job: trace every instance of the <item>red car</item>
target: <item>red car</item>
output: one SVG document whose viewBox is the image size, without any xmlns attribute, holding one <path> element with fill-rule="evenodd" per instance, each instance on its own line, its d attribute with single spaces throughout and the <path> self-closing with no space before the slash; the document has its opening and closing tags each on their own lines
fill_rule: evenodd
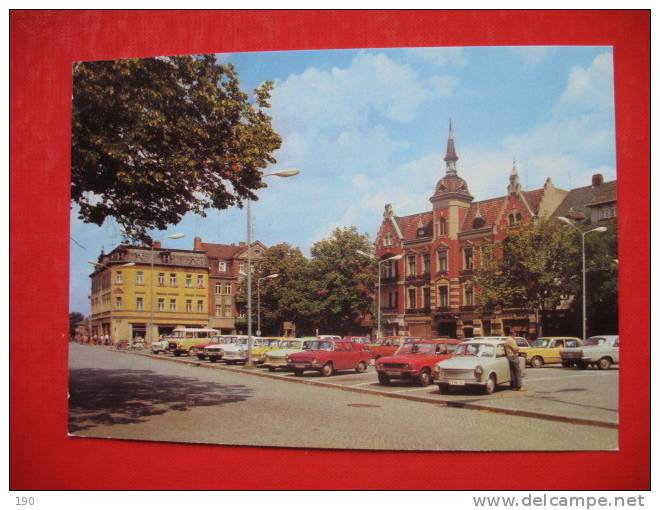
<svg viewBox="0 0 660 510">
<path fill-rule="evenodd" d="M 369 359 L 369 351 L 364 348 L 363 344 L 336 340 L 319 339 L 308 342 L 308 349 L 298 353 L 291 354 L 288 358 L 289 365 L 293 368 L 295 376 L 301 376 L 305 370 L 312 370 L 319 371 L 322 376 L 327 377 L 339 370 L 353 369 L 359 373 L 366 371 Z"/>
<path fill-rule="evenodd" d="M 428 386 L 432 381 L 432 370 L 435 364 L 451 357 L 459 341 L 454 339 L 420 339 L 403 343 L 394 356 L 380 357 L 376 363 L 379 384 L 388 385 L 391 379 L 398 379 L 415 380 L 420 386 Z"/>
</svg>

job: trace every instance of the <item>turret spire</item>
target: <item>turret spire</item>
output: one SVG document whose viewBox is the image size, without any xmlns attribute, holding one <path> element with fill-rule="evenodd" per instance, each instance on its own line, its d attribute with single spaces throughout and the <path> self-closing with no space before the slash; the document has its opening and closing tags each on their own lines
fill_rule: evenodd
<svg viewBox="0 0 660 510">
<path fill-rule="evenodd" d="M 446 163 L 446 173 L 457 175 L 456 164 L 457 160 L 459 159 L 456 153 L 454 141 L 452 121 L 450 117 L 449 122 L 449 132 L 448 137 L 446 154 L 444 159 Z"/>
<path fill-rule="evenodd" d="M 508 193 L 510 194 L 517 191 L 521 191 L 521 187 L 517 171 L 515 159 L 514 158 L 511 174 L 509 178 L 509 185 L 507 188 Z"/>
</svg>

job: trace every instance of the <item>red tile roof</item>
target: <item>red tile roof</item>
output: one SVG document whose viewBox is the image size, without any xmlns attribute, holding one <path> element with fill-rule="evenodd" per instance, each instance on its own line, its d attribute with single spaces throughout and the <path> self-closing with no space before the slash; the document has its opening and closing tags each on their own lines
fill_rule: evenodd
<svg viewBox="0 0 660 510">
<path fill-rule="evenodd" d="M 407 216 L 397 217 L 395 215 L 395 219 L 401 231 L 403 238 L 407 241 L 417 239 L 417 230 L 419 227 L 420 218 L 424 227 L 431 236 L 432 232 L 432 211 Z"/>
<path fill-rule="evenodd" d="M 203 250 L 207 252 L 207 256 L 222 259 L 230 259 L 245 248 L 244 246 L 234 245 L 230 245 L 210 243 L 201 243 Z"/>
<path fill-rule="evenodd" d="M 473 222 L 478 210 L 484 221 L 483 227 L 492 226 L 496 221 L 498 215 L 503 206 L 506 197 L 499 197 L 472 203 L 464 219 L 461 231 L 473 229 Z"/>
<path fill-rule="evenodd" d="M 535 215 L 539 213 L 539 208 L 544 192 L 544 188 L 528 191 L 523 192 L 524 196 Z"/>
</svg>

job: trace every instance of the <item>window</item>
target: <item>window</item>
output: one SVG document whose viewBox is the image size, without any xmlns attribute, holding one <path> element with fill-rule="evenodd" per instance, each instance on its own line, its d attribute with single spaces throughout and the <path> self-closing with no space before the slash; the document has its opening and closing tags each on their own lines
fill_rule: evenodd
<svg viewBox="0 0 660 510">
<path fill-rule="evenodd" d="M 215 316 L 217 317 L 221 317 L 222 311 L 222 305 L 216 304 L 215 307 Z"/>
<path fill-rule="evenodd" d="M 395 278 L 397 275 L 397 261 L 387 261 L 382 264 L 383 270 L 382 278 Z"/>
<path fill-rule="evenodd" d="M 412 309 L 416 307 L 416 289 L 414 288 L 409 288 L 408 291 L 408 309 Z"/>
<path fill-rule="evenodd" d="M 439 235 L 442 236 L 446 236 L 447 234 L 447 221 L 445 217 L 441 217 L 439 221 Z"/>
<path fill-rule="evenodd" d="M 216 283 L 215 286 L 215 294 L 217 295 L 221 295 L 222 293 L 222 284 L 220 283 Z"/>
<path fill-rule="evenodd" d="M 227 295 L 231 295 L 231 284 L 227 283 L 226 285 L 225 283 L 225 294 Z"/>
<path fill-rule="evenodd" d="M 202 275 L 197 275 L 197 286 L 201 288 L 205 287 L 204 286 L 204 276 Z"/>
<path fill-rule="evenodd" d="M 186 274 L 185 281 L 185 286 L 189 288 L 192 287 L 192 275 L 190 274 Z"/>
<path fill-rule="evenodd" d="M 448 270 L 448 250 L 446 249 L 442 249 L 438 251 L 438 264 L 439 272 L 447 272 Z"/>
<path fill-rule="evenodd" d="M 473 269 L 474 265 L 473 264 L 473 251 L 472 247 L 466 247 L 463 249 L 464 255 L 464 269 L 468 270 Z"/>
<path fill-rule="evenodd" d="M 393 245 L 393 241 L 392 237 L 390 233 L 386 233 L 383 239 L 383 246 L 385 247 L 389 247 Z"/>
<path fill-rule="evenodd" d="M 176 299 L 172 298 L 174 299 L 170 299 L 170 311 L 175 312 L 176 310 Z"/>
<path fill-rule="evenodd" d="M 522 221 L 522 214 L 519 212 L 513 211 L 509 214 L 508 218 L 509 226 L 513 226 Z"/>
<path fill-rule="evenodd" d="M 164 312 L 165 310 L 165 299 L 163 298 L 158 298 L 158 309 L 160 312 Z"/>
<path fill-rule="evenodd" d="M 173 287 L 177 286 L 177 280 L 176 273 L 170 273 L 170 286 L 174 286 Z"/>
<path fill-rule="evenodd" d="M 408 267 L 408 275 L 411 276 L 416 274 L 416 256 L 412 255 L 407 257 Z"/>
<path fill-rule="evenodd" d="M 506 355 L 505 347 L 504 344 L 500 344 L 496 345 L 496 353 L 495 351 L 496 357 L 505 357 Z"/>
<path fill-rule="evenodd" d="M 165 274 L 161 272 L 162 273 L 158 273 L 158 285 L 160 286 L 164 286 L 165 276 Z"/>
<path fill-rule="evenodd" d="M 123 300 L 121 296 L 117 296 L 119 297 L 116 297 L 115 306 L 116 309 L 122 309 L 123 307 Z"/>
<path fill-rule="evenodd" d="M 392 309 L 393 308 L 397 308 L 398 306 L 398 293 L 395 291 L 388 293 L 388 308 Z"/>
<path fill-rule="evenodd" d="M 473 287 L 470 285 L 466 285 L 464 289 L 465 299 L 465 305 L 470 306 L 474 305 L 474 298 Z"/>
<path fill-rule="evenodd" d="M 430 287 L 424 287 L 423 290 L 423 307 L 426 308 L 430 307 Z"/>
<path fill-rule="evenodd" d="M 423 257 L 423 270 L 424 274 L 429 274 L 431 270 L 430 267 L 430 254 L 424 254 Z"/>
<path fill-rule="evenodd" d="M 449 305 L 449 289 L 448 285 L 442 285 L 438 286 L 438 302 L 440 307 L 448 307 Z"/>
<path fill-rule="evenodd" d="M 143 271 L 137 271 L 136 274 L 136 284 L 141 285 L 145 284 L 144 283 L 144 275 Z"/>
<path fill-rule="evenodd" d="M 192 312 L 192 300 L 186 300 L 186 312 Z"/>
<path fill-rule="evenodd" d="M 224 308 L 226 318 L 231 316 L 231 305 L 225 305 Z"/>
<path fill-rule="evenodd" d="M 608 207 L 600 209 L 600 220 L 604 220 L 617 217 L 616 216 L 616 206 L 611 206 L 613 207 Z"/>
<path fill-rule="evenodd" d="M 224 261 L 219 261 L 218 264 L 218 271 L 221 272 L 226 272 L 227 270 L 227 263 Z"/>
<path fill-rule="evenodd" d="M 197 312 L 199 313 L 203 313 L 204 311 L 204 304 L 203 300 L 198 300 L 197 303 Z"/>
<path fill-rule="evenodd" d="M 123 278 L 122 271 L 118 271 L 116 272 L 115 283 L 118 284 L 122 284 L 123 282 Z"/>
<path fill-rule="evenodd" d="M 244 262 L 240 262 L 239 265 L 239 272 L 245 274 L 246 272 L 246 263 Z"/>
<path fill-rule="evenodd" d="M 143 297 L 137 297 L 136 300 L 136 308 L 139 312 L 140 311 L 144 310 L 144 301 Z"/>
</svg>

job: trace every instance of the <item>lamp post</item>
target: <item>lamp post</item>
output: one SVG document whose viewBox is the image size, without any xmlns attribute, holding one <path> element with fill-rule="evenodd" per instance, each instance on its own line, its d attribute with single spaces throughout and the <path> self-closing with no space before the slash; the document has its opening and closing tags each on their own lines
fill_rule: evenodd
<svg viewBox="0 0 660 510">
<path fill-rule="evenodd" d="M 603 226 L 597 227 L 583 232 L 571 221 L 565 217 L 561 216 L 557 218 L 564 223 L 576 229 L 581 235 L 582 263 L 582 336 L 584 341 L 587 337 L 586 333 L 587 327 L 586 296 L 586 267 L 585 244 L 585 238 L 587 233 L 594 232 L 603 232 L 607 231 L 607 227 Z"/>
<path fill-rule="evenodd" d="M 110 266 L 109 264 L 99 263 L 91 260 L 87 262 L 92 265 L 98 269 L 109 268 Z M 91 341 L 92 321 L 92 317 L 91 302 L 90 304 L 90 311 L 88 323 L 89 333 L 89 337 Z M 135 266 L 135 262 L 130 262 L 122 264 L 115 266 L 119 268 Z"/>
<path fill-rule="evenodd" d="M 255 368 L 252 359 L 252 314 L 251 303 L 252 277 L 251 255 L 252 233 L 251 201 L 248 197 L 247 202 L 247 325 L 248 339 L 247 360 L 244 366 L 247 368 Z M 285 178 L 292 177 L 301 173 L 298 169 L 293 168 L 269 173 L 262 175 L 262 178 L 272 176 Z"/>
<path fill-rule="evenodd" d="M 257 329 L 256 333 L 259 338 L 261 336 L 260 309 L 260 284 L 262 280 L 269 279 L 273 279 L 279 277 L 279 274 L 275 273 L 258 279 L 258 292 L 257 317 L 258 321 L 257 325 Z"/>
<path fill-rule="evenodd" d="M 147 340 L 149 346 L 152 342 L 154 315 L 154 245 L 155 240 L 152 239 L 150 250 L 150 315 L 147 334 Z M 167 239 L 177 240 L 185 237 L 185 233 L 176 233 L 157 240 L 160 241 Z"/>
<path fill-rule="evenodd" d="M 403 258 L 403 254 L 399 254 L 378 261 L 378 273 L 377 296 L 377 339 L 382 337 L 381 326 L 381 266 L 384 262 L 388 262 L 397 261 Z M 373 260 L 377 260 L 377 257 L 375 255 L 365 252 L 361 250 L 356 250 L 356 254 L 357 253 Z"/>
</svg>

